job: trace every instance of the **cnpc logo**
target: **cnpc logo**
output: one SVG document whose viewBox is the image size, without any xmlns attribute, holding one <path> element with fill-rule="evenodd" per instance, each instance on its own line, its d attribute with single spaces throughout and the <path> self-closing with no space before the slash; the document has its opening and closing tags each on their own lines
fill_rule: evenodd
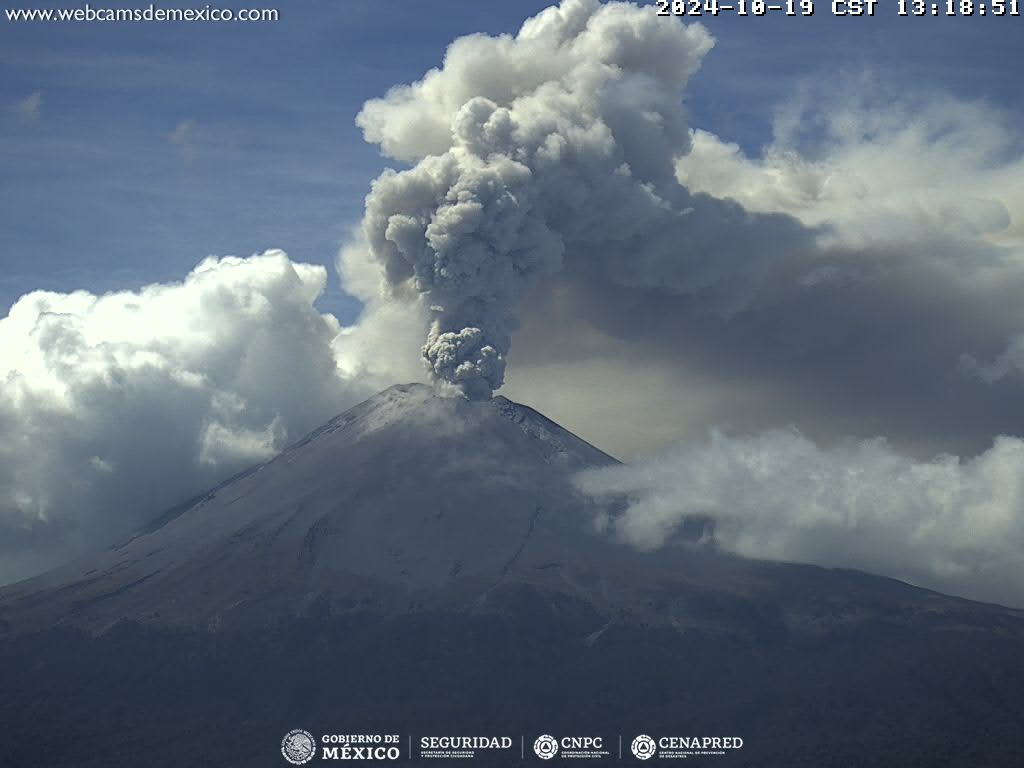
<svg viewBox="0 0 1024 768">
<path fill-rule="evenodd" d="M 557 755 L 559 749 L 557 740 L 553 736 L 545 734 L 537 738 L 534 743 L 534 750 L 538 757 L 545 760 L 551 759 Z"/>
<path fill-rule="evenodd" d="M 568 756 L 578 757 L 578 753 L 603 749 L 603 737 L 579 737 L 569 736 L 557 739 L 553 736 L 546 734 L 537 738 L 534 743 L 534 750 L 538 757 L 545 760 L 553 759 L 560 751 L 574 753 Z"/>
</svg>

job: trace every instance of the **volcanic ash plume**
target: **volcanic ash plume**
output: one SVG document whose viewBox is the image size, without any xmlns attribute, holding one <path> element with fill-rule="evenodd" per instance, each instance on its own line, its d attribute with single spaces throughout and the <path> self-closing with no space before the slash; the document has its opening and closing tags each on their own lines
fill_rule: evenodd
<svg viewBox="0 0 1024 768">
<path fill-rule="evenodd" d="M 517 297 L 531 279 L 557 272 L 570 255 L 606 258 L 609 247 L 638 265 L 617 267 L 623 280 L 642 283 L 663 278 L 644 261 L 658 261 L 666 243 L 648 244 L 693 211 L 673 175 L 673 160 L 689 150 L 690 136 L 681 102 L 682 90 L 713 42 L 703 28 L 656 16 L 651 9 L 623 3 L 602 5 L 594 0 L 568 0 L 528 20 L 515 37 L 473 35 L 453 42 L 442 65 L 412 85 L 395 88 L 383 98 L 367 102 L 357 120 L 367 140 L 379 144 L 385 154 L 413 166 L 400 172 L 388 170 L 375 180 L 367 200 L 363 228 L 370 256 L 381 265 L 392 294 L 416 296 L 429 310 L 430 323 L 421 353 L 434 379 L 452 384 L 469 398 L 488 398 L 503 382 Z M 693 288 L 676 275 L 676 291 Z M 634 274 L 640 264 L 646 275 Z"/>
</svg>

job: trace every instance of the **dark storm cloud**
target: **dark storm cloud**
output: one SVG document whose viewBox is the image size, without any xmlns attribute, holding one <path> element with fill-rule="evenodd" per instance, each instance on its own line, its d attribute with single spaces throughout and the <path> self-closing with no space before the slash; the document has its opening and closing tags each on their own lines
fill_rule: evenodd
<svg viewBox="0 0 1024 768">
<path fill-rule="evenodd" d="M 523 329 L 517 339 L 516 367 L 562 366 L 568 378 L 574 361 L 619 359 L 622 365 L 670 379 L 721 382 L 723 395 L 719 403 L 699 403 L 700 413 L 688 407 L 686 390 L 678 392 L 677 414 L 651 414 L 651 418 L 672 419 L 686 412 L 686 425 L 698 432 L 717 424 L 746 432 L 791 423 L 824 440 L 886 434 L 894 444 L 923 456 L 940 450 L 968 454 L 984 449 L 995 435 L 1024 433 L 1024 387 L 1011 376 L 989 381 L 965 368 L 961 359 L 967 352 L 987 360 L 998 356 L 1024 323 L 1024 270 L 991 269 L 999 275 L 967 274 L 933 262 L 928 254 L 877 250 L 873 253 L 837 254 L 827 261 L 836 271 L 820 282 L 810 279 L 823 264 L 789 263 L 786 278 L 742 311 L 726 316 L 710 310 L 700 296 L 678 296 L 663 288 L 624 287 L 584 260 L 568 268 L 557 282 L 533 293 Z M 521 370 L 512 379 L 513 389 L 529 390 L 529 372 Z M 585 386 L 599 396 L 616 396 L 591 379 Z M 991 246 L 979 244 L 985 260 L 995 260 Z"/>
</svg>

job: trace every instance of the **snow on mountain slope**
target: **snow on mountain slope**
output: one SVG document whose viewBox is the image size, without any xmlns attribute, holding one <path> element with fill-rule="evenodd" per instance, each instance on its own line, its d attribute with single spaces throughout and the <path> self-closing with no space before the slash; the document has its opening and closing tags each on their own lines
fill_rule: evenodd
<svg viewBox="0 0 1024 768">
<path fill-rule="evenodd" d="M 611 463 L 615 460 L 528 408 L 499 397 L 486 403 L 437 396 L 429 386 L 395 386 L 342 414 L 268 462 L 220 486 L 190 506 L 179 508 L 93 561 L 55 571 L 4 591 L 4 602 L 61 606 L 92 623 L 127 617 L 206 622 L 226 613 L 288 612 L 323 595 L 379 600 L 440 591 L 456 596 L 483 594 L 526 560 L 595 557 L 607 546 L 593 531 L 594 508 L 574 491 L 568 479 L 575 470 Z"/>
<path fill-rule="evenodd" d="M 956 627 L 1022 624 L 1017 613 L 942 596 L 895 581 L 856 572 L 745 560 L 704 547 L 674 546 L 642 554 L 599 533 L 595 523 L 603 511 L 576 491 L 571 480 L 576 471 L 616 461 L 531 409 L 500 397 L 484 402 L 442 397 L 424 385 L 394 386 L 332 420 L 270 461 L 237 476 L 200 498 L 169 511 L 143 531 L 98 556 L 0 590 L 0 629 L 43 628 L 67 623 L 101 630 L 123 619 L 199 627 L 272 624 L 284 616 L 333 614 L 366 609 L 401 612 L 440 608 L 463 611 L 501 610 L 502 601 L 518 589 L 577 601 L 613 621 L 625 617 L 688 629 L 746 634 L 770 631 L 818 632 L 867 620 L 940 623 Z"/>
</svg>

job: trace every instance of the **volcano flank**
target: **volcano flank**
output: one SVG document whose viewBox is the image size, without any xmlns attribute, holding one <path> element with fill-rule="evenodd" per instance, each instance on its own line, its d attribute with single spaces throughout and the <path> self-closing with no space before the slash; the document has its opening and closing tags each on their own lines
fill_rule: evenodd
<svg viewBox="0 0 1024 768">
<path fill-rule="evenodd" d="M 0 590 L 0 673 L 4 686 L 0 764 L 36 765 L 23 734 L 66 733 L 69 740 L 54 747 L 48 765 L 135 765 L 192 765 L 198 748 L 216 765 L 279 765 L 272 743 L 299 722 L 316 732 L 457 732 L 500 735 L 555 731 L 739 736 L 744 749 L 716 758 L 718 765 L 853 765 L 869 750 L 873 765 L 935 765 L 958 757 L 987 765 L 1016 765 L 1024 750 L 1022 612 L 953 598 L 862 572 L 742 559 L 716 550 L 703 521 L 658 552 L 638 552 L 610 536 L 600 522 L 620 511 L 579 493 L 572 479 L 580 471 L 618 462 L 533 410 L 500 397 L 485 401 L 438 396 L 430 386 L 392 387 L 330 421 L 274 458 L 167 512 L 144 529 L 97 556 Z M 138 738 L 111 747 L 111 738 L 127 722 Z M 81 745 L 107 745 L 91 763 Z"/>
</svg>

